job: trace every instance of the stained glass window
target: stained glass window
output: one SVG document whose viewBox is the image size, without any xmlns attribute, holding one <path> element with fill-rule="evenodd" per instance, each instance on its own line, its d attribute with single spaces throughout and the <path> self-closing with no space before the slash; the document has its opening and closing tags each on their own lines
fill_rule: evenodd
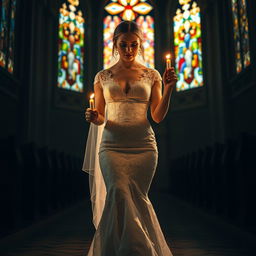
<svg viewBox="0 0 256 256">
<path fill-rule="evenodd" d="M 103 30 L 104 48 L 103 52 L 104 60 L 104 68 L 107 68 L 110 62 L 112 55 L 112 50 L 113 44 L 112 40 L 115 27 L 123 20 L 134 20 L 139 25 L 142 30 L 144 38 L 143 37 L 144 57 L 147 67 L 154 67 L 154 20 L 152 12 L 153 8 L 148 1 L 144 0 L 110 0 L 105 7 L 106 14 L 103 23 Z"/>
<path fill-rule="evenodd" d="M 198 6 L 196 1 L 192 0 L 179 0 L 179 4 L 177 9 L 176 14 L 173 19 L 174 33 L 174 43 L 175 65 L 176 72 L 178 75 L 178 81 L 176 85 L 176 91 L 183 91 L 189 89 L 198 87 L 203 86 L 202 52 L 201 26 L 200 13 L 200 9 Z"/>
<path fill-rule="evenodd" d="M 14 32 L 15 24 L 16 2 L 16 0 L 0 0 L 0 54 L 0 66 L 7 69 L 10 73 L 13 73 L 14 59 L 14 53 L 13 55 L 14 48 L 14 44 L 15 36 Z"/>
<path fill-rule="evenodd" d="M 247 11 L 246 0 L 231 0 L 232 5 L 233 23 L 234 38 L 235 48 L 235 53 L 236 69 L 237 73 L 241 72 L 243 68 L 244 68 L 250 65 L 250 60 L 249 39 L 249 32 L 247 15 Z"/>
<path fill-rule="evenodd" d="M 76 9 L 79 5 L 79 0 L 67 0 L 68 3 L 64 3 L 60 9 L 59 18 L 59 41 L 58 64 L 58 87 L 74 91 L 81 92 L 83 91 L 84 69 L 83 65 L 84 57 L 84 24 L 85 22 L 83 16 L 82 11 Z"/>
</svg>

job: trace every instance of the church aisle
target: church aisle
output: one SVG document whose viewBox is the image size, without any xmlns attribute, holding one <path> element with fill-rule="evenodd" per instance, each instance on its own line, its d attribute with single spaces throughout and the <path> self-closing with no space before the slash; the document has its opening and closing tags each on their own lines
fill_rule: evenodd
<svg viewBox="0 0 256 256">
<path fill-rule="evenodd" d="M 8 237 L 4 239 L 0 240 L 0 256 L 80 256 L 84 255 L 91 242 L 90 240 L 93 235 L 93 226 L 91 222 L 90 210 L 89 206 L 89 201 L 80 202 L 74 206 L 54 215 L 43 221 Z"/>
<path fill-rule="evenodd" d="M 149 195 L 154 206 L 164 233 L 174 256 L 256 256 L 256 236 L 243 231 L 236 227 L 215 216 L 210 215 L 198 209 L 193 207 L 189 204 L 174 197 L 168 194 L 161 194 L 156 198 Z"/>
<path fill-rule="evenodd" d="M 174 256 L 251 256 L 255 255 L 256 247 L 256 237 L 241 231 L 237 228 L 220 220 L 216 217 L 210 216 L 167 194 L 149 194 L 149 197 L 154 207 L 163 231 L 169 244 Z M 4 239 L 0 240 L 0 256 L 85 256 L 91 242 L 94 230 L 91 220 L 91 210 L 89 202 L 81 202 L 75 206 L 51 217 L 48 219 Z"/>
</svg>

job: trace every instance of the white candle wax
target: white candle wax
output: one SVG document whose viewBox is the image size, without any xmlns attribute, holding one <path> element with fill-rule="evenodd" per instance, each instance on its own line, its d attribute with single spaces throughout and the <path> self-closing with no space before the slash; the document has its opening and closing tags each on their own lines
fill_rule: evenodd
<svg viewBox="0 0 256 256">
<path fill-rule="evenodd" d="M 166 56 L 166 67 L 167 69 L 171 68 L 171 55 L 169 54 L 167 55 Z"/>
<path fill-rule="evenodd" d="M 91 109 L 94 109 L 95 107 L 94 94 L 94 92 L 90 97 L 89 104 Z"/>
</svg>

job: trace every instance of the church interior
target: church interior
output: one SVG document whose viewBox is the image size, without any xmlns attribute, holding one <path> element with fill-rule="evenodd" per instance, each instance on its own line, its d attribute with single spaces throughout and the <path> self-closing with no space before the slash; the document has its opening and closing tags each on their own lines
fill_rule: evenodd
<svg viewBox="0 0 256 256">
<path fill-rule="evenodd" d="M 145 60 L 147 67 L 154 68 L 162 75 L 166 67 L 166 55 L 170 54 L 170 63 L 175 69 L 178 80 L 170 102 L 170 108 L 162 123 L 155 123 L 148 114 L 149 119 L 156 136 L 159 153 L 158 165 L 149 194 L 170 248 L 174 256 L 251 256 L 256 255 L 256 208 L 255 204 L 256 186 L 256 21 L 256 2 L 251 0 L 48 0 L 0 0 L 0 110 L 1 114 L 0 137 L 0 200 L 1 204 L 0 219 L 0 256 L 39 256 L 43 255 L 86 256 L 94 233 L 91 209 L 88 173 L 82 171 L 86 141 L 90 124 L 85 121 L 84 114 L 94 89 L 93 82 L 97 72 L 107 68 L 111 59 L 113 29 L 123 20 L 134 20 L 141 26 L 144 38 Z"/>
</svg>

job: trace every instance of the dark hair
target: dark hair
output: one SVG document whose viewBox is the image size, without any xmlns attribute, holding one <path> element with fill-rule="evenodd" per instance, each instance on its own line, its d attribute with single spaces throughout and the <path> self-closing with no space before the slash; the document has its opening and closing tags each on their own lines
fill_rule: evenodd
<svg viewBox="0 0 256 256">
<path fill-rule="evenodd" d="M 137 23 L 133 21 L 123 21 L 115 28 L 113 36 L 113 43 L 112 56 L 114 53 L 114 51 L 116 47 L 116 43 L 118 39 L 118 37 L 122 34 L 130 32 L 136 34 L 140 40 L 140 48 L 143 59 L 144 57 L 144 49 L 142 44 L 143 40 L 143 35 L 141 30 Z"/>
</svg>

